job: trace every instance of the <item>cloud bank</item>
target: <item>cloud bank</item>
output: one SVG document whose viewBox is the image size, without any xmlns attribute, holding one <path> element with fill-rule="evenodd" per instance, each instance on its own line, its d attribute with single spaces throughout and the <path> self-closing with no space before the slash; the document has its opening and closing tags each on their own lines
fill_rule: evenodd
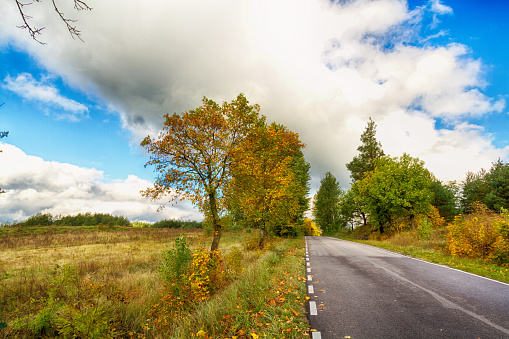
<svg viewBox="0 0 509 339">
<path fill-rule="evenodd" d="M 93 168 L 86 168 L 64 163 L 45 161 L 42 158 L 28 155 L 18 148 L 10 144 L 0 143 L 0 148 L 2 152 L 0 156 L 0 187 L 7 192 L 0 195 L 0 222 L 21 221 L 37 213 L 50 213 L 54 215 L 72 215 L 89 211 L 93 213 L 106 213 L 125 216 L 132 221 L 140 221 L 153 222 L 163 219 L 199 220 L 202 216 L 195 211 L 189 203 L 181 202 L 171 208 L 166 208 L 157 213 L 158 208 L 164 201 L 154 202 L 141 196 L 140 191 L 152 186 L 152 183 L 132 175 L 123 180 L 117 180 L 110 182 L 104 182 L 104 173 Z"/>
<path fill-rule="evenodd" d="M 327 170 L 331 171 L 345 188 L 350 180 L 345 164 L 356 155 L 360 136 L 370 116 L 378 125 L 378 136 L 386 153 L 395 156 L 405 152 L 424 160 L 440 180 L 461 179 L 467 171 L 476 171 L 498 158 L 507 159 L 509 148 L 500 149 L 494 146 L 490 136 L 469 120 L 489 114 L 499 114 L 505 111 L 505 99 L 488 97 L 482 92 L 485 87 L 485 66 L 478 60 L 472 58 L 468 46 L 455 43 L 441 45 L 434 43 L 433 37 L 446 34 L 432 29 L 427 37 L 422 34 L 424 19 L 431 18 L 438 26 L 440 15 L 449 15 L 454 10 L 439 0 L 432 0 L 411 11 L 404 0 L 354 1 L 300 0 L 248 0 L 128 1 L 124 0 L 86 1 L 94 8 L 92 12 L 74 14 L 85 43 L 73 42 L 44 2 L 33 7 L 31 14 L 39 27 L 45 26 L 44 37 L 49 44 L 43 47 L 29 39 L 27 33 L 16 29 L 16 9 L 12 1 L 0 0 L 8 20 L 0 20 L 0 44 L 11 44 L 30 53 L 39 64 L 71 85 L 96 98 L 118 114 L 135 145 L 147 134 L 155 135 L 162 125 L 162 114 L 189 110 L 199 106 L 204 95 L 217 101 L 229 101 L 242 91 L 251 102 L 260 104 L 267 119 L 283 123 L 298 134 L 307 145 L 305 156 L 312 166 L 313 189 Z"/>
</svg>

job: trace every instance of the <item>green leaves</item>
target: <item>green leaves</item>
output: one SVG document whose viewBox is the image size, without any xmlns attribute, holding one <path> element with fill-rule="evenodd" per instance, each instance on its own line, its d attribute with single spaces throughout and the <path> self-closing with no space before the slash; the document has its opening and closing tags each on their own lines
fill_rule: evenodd
<svg viewBox="0 0 509 339">
<path fill-rule="evenodd" d="M 341 221 L 339 206 L 341 198 L 343 194 L 338 181 L 336 179 L 329 171 L 321 181 L 319 189 L 314 197 L 312 213 L 319 227 L 323 230 L 325 234 L 332 234 L 340 228 L 342 219 Z"/>
<path fill-rule="evenodd" d="M 366 177 L 354 184 L 355 189 L 359 192 L 366 204 L 366 208 L 372 217 L 378 224 L 382 233 L 384 225 L 390 223 L 394 216 L 409 216 L 413 224 L 413 218 L 418 214 L 423 213 L 427 213 L 430 207 L 432 196 L 430 188 L 432 181 L 432 175 L 424 166 L 424 162 L 416 158 L 412 158 L 407 153 L 399 158 L 383 157 L 379 159 L 375 160 L 375 170 L 367 173 Z"/>
</svg>

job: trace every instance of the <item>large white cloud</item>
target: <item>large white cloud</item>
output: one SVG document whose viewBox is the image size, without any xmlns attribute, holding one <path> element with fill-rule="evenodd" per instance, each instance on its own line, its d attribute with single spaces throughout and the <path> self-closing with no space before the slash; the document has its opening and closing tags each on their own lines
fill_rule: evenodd
<svg viewBox="0 0 509 339">
<path fill-rule="evenodd" d="M 103 173 L 93 168 L 86 168 L 64 163 L 46 161 L 39 157 L 27 155 L 20 149 L 10 144 L 0 143 L 0 187 L 7 192 L 0 195 L 0 222 L 13 221 L 21 221 L 39 212 L 57 215 L 70 215 L 87 212 L 98 213 L 106 213 L 125 216 L 132 221 L 145 221 L 152 222 L 163 219 L 201 219 L 201 215 L 195 211 L 189 203 L 180 202 L 175 206 L 166 208 L 157 213 L 158 208 L 164 201 L 154 202 L 141 196 L 140 192 L 153 185 L 152 183 L 132 175 L 123 180 L 116 180 L 112 182 L 105 182 Z"/>
<path fill-rule="evenodd" d="M 301 0 L 217 0 L 129 1 L 125 0 L 87 1 L 94 10 L 90 12 L 73 14 L 72 8 L 63 8 L 64 12 L 80 20 L 76 23 L 82 31 L 85 43 L 71 41 L 62 24 L 55 17 L 49 2 L 33 5 L 30 12 L 37 27 L 47 26 L 41 39 L 49 43 L 43 47 L 30 40 L 26 32 L 16 29 L 20 17 L 12 0 L 0 0 L 6 19 L 0 21 L 0 43 L 9 43 L 29 52 L 41 65 L 73 86 L 98 97 L 121 116 L 125 128 L 131 132 L 136 145 L 143 136 L 160 129 L 163 113 L 181 112 L 198 106 L 203 95 L 219 101 L 230 100 L 243 91 L 252 102 L 262 105 L 262 113 L 296 131 L 307 145 L 306 158 L 311 162 L 315 188 L 319 177 L 326 171 L 332 171 L 344 185 L 350 180 L 345 165 L 355 155 L 360 136 L 370 115 L 378 124 L 380 138 L 387 154 L 396 155 L 404 151 L 425 160 L 438 177 L 445 179 L 461 178 L 467 171 L 475 171 L 500 157 L 506 158 L 509 150 L 493 147 L 489 134 L 468 122 L 470 118 L 504 111 L 505 100 L 484 95 L 484 67 L 480 61 L 472 58 L 468 46 L 458 44 L 434 45 L 432 37 L 419 36 L 424 16 L 436 16 L 451 14 L 452 10 L 444 1 L 432 0 L 411 12 L 404 0 L 355 1 Z M 441 119 L 448 129 L 436 129 L 435 119 Z M 430 31 L 438 36 L 445 33 Z"/>
</svg>

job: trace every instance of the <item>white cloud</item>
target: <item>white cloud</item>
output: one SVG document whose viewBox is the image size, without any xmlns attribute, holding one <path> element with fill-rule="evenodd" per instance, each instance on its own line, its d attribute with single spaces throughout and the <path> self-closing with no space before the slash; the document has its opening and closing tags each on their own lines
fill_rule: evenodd
<svg viewBox="0 0 509 339">
<path fill-rule="evenodd" d="M 442 15 L 447 14 L 453 14 L 453 10 L 450 6 L 444 5 L 445 4 L 441 3 L 441 0 L 432 0 L 430 1 L 431 7 L 431 11 L 438 14 Z"/>
<path fill-rule="evenodd" d="M 56 115 L 57 119 L 64 119 L 72 121 L 79 121 L 86 117 L 89 109 L 84 105 L 61 95 L 56 87 L 46 84 L 42 81 L 38 82 L 30 73 L 22 73 L 13 78 L 8 74 L 4 80 L 3 87 L 11 91 L 28 100 L 31 100 L 57 107 L 59 111 Z"/>
<path fill-rule="evenodd" d="M 160 213 L 156 211 L 163 201 L 153 202 L 141 196 L 140 192 L 153 185 L 152 183 L 132 175 L 123 180 L 116 180 L 112 182 L 105 182 L 102 172 L 92 168 L 86 168 L 64 163 L 46 161 L 39 157 L 27 155 L 20 149 L 10 144 L 0 143 L 2 151 L 0 155 L 0 187 L 6 191 L 0 198 L 0 208 L 2 212 L 0 222 L 22 220 L 39 212 L 57 215 L 69 215 L 88 212 L 97 213 L 106 213 L 125 216 L 132 221 L 138 220 L 152 222 L 163 219 L 201 219 L 201 215 L 187 202 L 181 202 L 176 206 L 165 208 Z"/>
<path fill-rule="evenodd" d="M 199 106 L 204 95 L 217 101 L 231 100 L 240 92 L 244 92 L 250 101 L 261 105 L 263 114 L 299 133 L 306 146 L 305 155 L 312 165 L 313 184 L 327 171 L 333 172 L 344 186 L 350 180 L 345 165 L 356 154 L 360 136 L 370 116 L 380 125 L 380 136 L 386 153 L 396 155 L 402 151 L 425 158 L 437 176 L 447 178 L 461 178 L 465 173 L 507 155 L 507 150 L 493 147 L 490 136 L 467 122 L 473 117 L 504 111 L 504 99 L 487 97 L 482 91 L 485 86 L 484 67 L 480 61 L 473 59 L 467 46 L 456 44 L 436 46 L 419 34 L 425 12 L 431 15 L 452 14 L 452 9 L 436 0 L 412 12 L 404 0 L 343 1 L 333 4 L 328 0 L 250 0 L 128 1 L 124 0 L 90 1 L 93 12 L 75 14 L 85 43 L 73 42 L 45 4 L 33 6 L 32 14 L 46 28 L 43 36 L 49 44 L 43 47 L 29 39 L 27 34 L 16 29 L 10 17 L 18 15 L 12 1 L 0 0 L 9 20 L 0 23 L 0 41 L 7 41 L 28 52 L 49 71 L 62 77 L 68 83 L 102 99 L 111 110 L 118 112 L 126 129 L 131 131 L 135 145 L 149 133 L 153 135 L 161 128 L 163 113 L 181 112 Z M 446 130 L 435 128 L 435 118 L 448 124 Z M 444 161 L 461 156 L 456 162 Z M 431 36 L 444 33 L 431 31 Z M 400 129 L 410 133 L 402 135 Z"/>
</svg>

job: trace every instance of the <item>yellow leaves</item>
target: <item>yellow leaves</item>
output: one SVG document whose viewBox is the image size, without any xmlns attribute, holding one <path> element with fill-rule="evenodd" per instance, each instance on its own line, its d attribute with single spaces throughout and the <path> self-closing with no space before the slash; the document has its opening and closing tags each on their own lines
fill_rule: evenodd
<svg viewBox="0 0 509 339">
<path fill-rule="evenodd" d="M 259 335 L 255 332 L 251 332 L 253 333 L 250 333 L 252 338 L 254 339 L 258 339 L 259 337 Z"/>
<path fill-rule="evenodd" d="M 206 332 L 202 330 L 201 330 L 197 332 L 196 335 L 197 336 L 201 337 L 205 337 L 206 336 Z"/>
</svg>

